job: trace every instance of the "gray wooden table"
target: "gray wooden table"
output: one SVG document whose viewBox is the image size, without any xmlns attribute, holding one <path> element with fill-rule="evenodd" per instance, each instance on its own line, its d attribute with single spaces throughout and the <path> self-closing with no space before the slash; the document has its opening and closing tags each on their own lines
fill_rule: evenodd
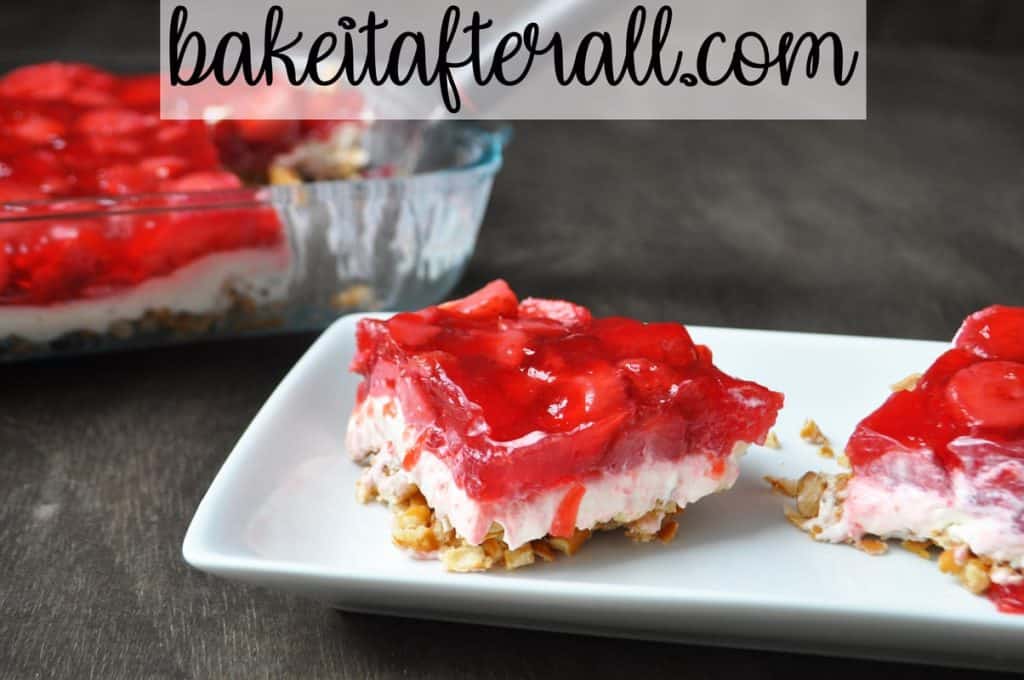
<svg viewBox="0 0 1024 680">
<path fill-rule="evenodd" d="M 929 50 L 875 51 L 870 62 L 869 122 L 679 122 L 535 123 L 518 125 L 462 292 L 500 275 L 526 294 L 577 299 L 598 311 L 706 324 L 947 339 L 965 313 L 992 302 L 1024 303 L 1024 58 Z M 185 567 L 178 551 L 190 517 L 228 451 L 272 389 L 313 338 L 294 336 L 0 367 L 0 677 L 285 677 L 458 678 L 681 676 L 699 678 L 854 677 L 898 671 L 908 678 L 978 677 L 969 672 L 780 654 L 601 639 L 336 613 L 317 604 L 208 577 Z"/>
</svg>

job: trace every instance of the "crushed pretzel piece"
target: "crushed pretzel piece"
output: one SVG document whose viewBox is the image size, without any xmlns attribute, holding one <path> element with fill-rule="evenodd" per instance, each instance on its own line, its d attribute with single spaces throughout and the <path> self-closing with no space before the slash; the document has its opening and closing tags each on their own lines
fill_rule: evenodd
<svg viewBox="0 0 1024 680">
<path fill-rule="evenodd" d="M 354 284 L 335 294 L 331 299 L 330 303 L 335 309 L 344 310 L 366 308 L 371 307 L 374 298 L 373 289 L 369 286 L 365 284 Z"/>
<path fill-rule="evenodd" d="M 798 480 L 765 476 L 763 479 L 771 485 L 773 491 L 790 498 L 796 498 L 798 491 Z"/>
<path fill-rule="evenodd" d="M 582 530 L 576 529 L 571 537 L 567 538 L 557 537 L 547 537 L 547 542 L 550 547 L 569 556 L 575 554 L 586 540 L 590 538 L 591 532 L 588 530 Z"/>
<path fill-rule="evenodd" d="M 444 550 L 441 554 L 441 561 L 446 570 L 459 573 L 487 570 L 493 565 L 493 561 L 481 546 L 464 545 Z"/>
<path fill-rule="evenodd" d="M 679 525 L 674 519 L 666 518 L 656 535 L 657 539 L 661 542 L 666 544 L 672 541 L 675 537 L 678 531 Z"/>
<path fill-rule="evenodd" d="M 555 559 L 555 555 L 551 547 L 542 540 L 535 540 L 530 542 L 531 549 L 536 556 L 541 558 L 544 562 L 550 562 Z"/>
<path fill-rule="evenodd" d="M 991 583 L 989 575 L 989 566 L 981 560 L 977 558 L 973 558 L 968 561 L 959 575 L 962 583 L 968 590 L 974 594 L 980 594 L 987 590 Z"/>
<path fill-rule="evenodd" d="M 777 450 L 782 448 L 781 443 L 777 435 L 774 430 L 768 432 L 768 434 L 765 440 L 764 447 Z"/>
<path fill-rule="evenodd" d="M 905 540 L 901 542 L 901 546 L 908 551 L 926 560 L 930 560 L 932 556 L 930 549 L 931 545 L 928 541 L 919 541 Z"/>
<path fill-rule="evenodd" d="M 957 574 L 962 570 L 963 565 L 959 564 L 956 558 L 955 551 L 951 549 L 946 549 L 940 554 L 938 561 L 939 570 L 943 573 L 952 574 Z"/>
<path fill-rule="evenodd" d="M 356 501 L 362 504 L 367 504 L 377 499 L 378 497 L 378 489 L 371 483 L 370 483 L 361 479 L 357 481 L 356 488 Z"/>
<path fill-rule="evenodd" d="M 797 510 L 803 518 L 812 518 L 817 516 L 822 496 L 827 486 L 827 480 L 821 475 L 814 472 L 808 472 L 802 476 L 797 485 Z"/>
<path fill-rule="evenodd" d="M 296 185 L 302 183 L 302 179 L 298 173 L 292 168 L 281 164 L 272 164 L 268 170 L 268 178 L 271 184 L 276 185 Z"/>
<path fill-rule="evenodd" d="M 492 538 L 490 539 L 486 539 L 481 545 L 488 558 L 495 561 L 502 558 L 505 552 L 504 543 L 498 540 Z"/>
<path fill-rule="evenodd" d="M 852 469 L 851 463 L 849 459 L 845 453 L 842 453 L 836 456 L 836 461 L 839 466 L 845 469 Z"/>
<path fill-rule="evenodd" d="M 455 533 L 448 523 L 439 519 L 435 515 L 430 527 L 440 545 L 450 544 L 454 539 Z"/>
<path fill-rule="evenodd" d="M 440 547 L 437 538 L 429 526 L 404 526 L 396 525 L 392 531 L 392 539 L 396 546 L 409 550 L 422 553 L 431 553 Z"/>
<path fill-rule="evenodd" d="M 865 537 L 857 541 L 855 545 L 858 549 L 870 555 L 876 556 L 884 554 L 887 552 L 888 548 L 887 544 L 883 541 L 877 538 L 869 537 Z"/>
<path fill-rule="evenodd" d="M 420 491 L 418 489 L 412 493 L 404 500 L 408 507 L 419 506 L 428 507 L 427 501 Z"/>
<path fill-rule="evenodd" d="M 504 552 L 504 564 L 506 569 L 510 570 L 533 564 L 535 560 L 535 554 L 530 542 L 514 550 L 508 550 Z"/>
<path fill-rule="evenodd" d="M 912 391 L 916 388 L 917 384 L 922 377 L 922 374 L 918 373 L 913 373 L 890 386 L 890 387 L 893 392 L 906 391 Z"/>
<path fill-rule="evenodd" d="M 792 524 L 799 529 L 804 530 L 804 526 L 806 519 L 798 513 L 796 509 L 795 509 L 787 505 L 783 508 L 786 519 Z"/>
<path fill-rule="evenodd" d="M 835 459 L 835 453 L 830 445 L 826 444 L 819 448 L 819 455 L 824 458 L 831 459 Z"/>
<path fill-rule="evenodd" d="M 808 443 L 816 445 L 828 445 L 829 441 L 817 424 L 813 419 L 807 419 L 801 429 L 799 434 L 802 439 Z"/>
<path fill-rule="evenodd" d="M 404 512 L 396 517 L 400 525 L 405 527 L 428 526 L 432 517 L 432 512 L 426 505 L 410 505 Z"/>
<path fill-rule="evenodd" d="M 487 539 L 502 539 L 504 535 L 504 531 L 501 525 L 495 522 L 492 522 L 485 537 Z"/>
</svg>

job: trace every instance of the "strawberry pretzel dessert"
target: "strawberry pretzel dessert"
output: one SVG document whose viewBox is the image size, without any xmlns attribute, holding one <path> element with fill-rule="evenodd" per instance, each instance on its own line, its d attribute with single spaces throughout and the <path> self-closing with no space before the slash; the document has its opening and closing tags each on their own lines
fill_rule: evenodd
<svg viewBox="0 0 1024 680">
<path fill-rule="evenodd" d="M 786 511 L 791 520 L 818 541 L 854 544 L 872 553 L 885 552 L 884 539 L 900 539 L 911 550 L 928 557 L 931 549 L 941 550 L 939 568 L 955 575 L 972 593 L 986 593 L 1003 612 L 1024 613 L 1024 307 L 993 306 L 968 316 L 955 338 L 953 347 L 938 358 L 924 374 L 903 381 L 885 403 L 859 423 L 845 449 L 852 471 L 833 476 L 810 472 L 797 482 L 770 481 L 796 498 L 796 508 Z"/>
<path fill-rule="evenodd" d="M 572 555 L 595 530 L 622 528 L 636 541 L 671 540 L 678 526 L 672 516 L 704 496 L 731 488 L 738 476 L 738 460 L 750 443 L 763 443 L 783 403 L 783 396 L 755 383 L 730 377 L 714 367 L 710 349 L 694 343 L 679 323 L 644 323 L 626 318 L 593 318 L 588 309 L 563 300 L 522 299 L 499 279 L 466 298 L 383 320 L 361 319 L 352 370 L 364 376 L 348 426 L 347 449 L 354 458 L 367 466 L 356 488 L 360 501 L 381 500 L 394 510 L 393 543 L 419 557 L 438 557 L 449 571 L 482 571 L 497 565 L 514 568 L 553 558 L 556 551 Z"/>
<path fill-rule="evenodd" d="M 353 130 L 360 125 L 323 121 L 222 121 L 214 125 L 201 121 L 160 120 L 159 75 L 118 76 L 81 64 L 47 63 L 20 68 L 0 77 L 0 353 L 15 344 L 40 345 L 72 335 L 109 333 L 121 337 L 152 326 L 200 331 L 230 310 L 274 303 L 285 298 L 292 260 L 286 231 L 275 210 L 244 185 L 355 177 L 366 164 Z"/>
</svg>

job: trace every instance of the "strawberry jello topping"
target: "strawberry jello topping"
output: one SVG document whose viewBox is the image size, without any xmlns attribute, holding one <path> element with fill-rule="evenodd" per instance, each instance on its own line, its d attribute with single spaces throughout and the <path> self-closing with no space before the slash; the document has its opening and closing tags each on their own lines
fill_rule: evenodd
<svg viewBox="0 0 1024 680">
<path fill-rule="evenodd" d="M 863 420 L 851 438 L 847 453 L 854 468 L 868 464 L 889 451 L 894 441 L 909 449 L 927 448 L 934 452 L 945 469 L 965 467 L 964 455 L 949 445 L 956 439 L 966 437 L 987 441 L 999 448 L 1014 448 L 1014 444 L 1024 445 L 1024 308 L 994 305 L 969 316 L 953 342 L 953 347 L 938 358 L 913 389 L 894 392 L 880 409 Z"/>
<path fill-rule="evenodd" d="M 969 316 L 954 339 L 954 347 L 939 357 L 911 390 L 897 392 L 858 425 L 846 449 L 856 477 L 888 477 L 910 483 L 948 499 L 949 507 L 960 507 L 968 515 L 985 516 L 1002 535 L 984 537 L 987 545 L 1020 545 L 1024 531 L 1024 307 L 992 306 Z M 1024 612 L 1024 582 L 994 584 L 987 593 L 1005 611 Z M 895 451 L 902 453 L 897 457 L 887 455 Z"/>
<path fill-rule="evenodd" d="M 243 190 L 239 176 L 225 168 L 232 167 L 231 153 L 244 153 L 247 166 L 258 153 L 251 146 L 226 132 L 216 136 L 205 122 L 160 120 L 158 75 L 122 77 L 82 64 L 48 63 L 19 68 L 0 78 L 0 305 L 47 305 L 71 300 L 101 297 L 156 276 L 162 276 L 207 254 L 246 248 L 274 247 L 283 244 L 283 229 L 274 211 L 259 201 L 254 190 Z M 198 192 L 219 192 L 225 196 L 200 198 Z M 273 139 L 273 145 L 294 140 Z"/>
<path fill-rule="evenodd" d="M 847 453 L 854 469 L 866 466 L 892 448 L 894 442 L 908 449 L 927 448 L 934 452 L 945 470 L 970 468 L 969 454 L 957 442 L 969 438 L 977 443 L 986 442 L 989 450 L 998 450 L 1013 458 L 1024 456 L 1024 307 L 992 306 L 968 317 L 954 340 L 954 348 L 940 356 L 911 390 L 893 393 L 884 405 L 861 422 L 848 445 Z M 1019 482 L 1024 491 L 1024 469 L 1021 465 Z"/>
<path fill-rule="evenodd" d="M 419 442 L 442 460 L 461 489 L 477 502 L 513 498 L 569 485 L 564 506 L 568 526 L 582 493 L 571 494 L 575 482 L 603 472 L 624 472 L 643 462 L 679 459 L 692 453 L 724 461 L 738 442 L 762 443 L 784 401 L 782 395 L 752 382 L 735 379 L 715 368 L 709 348 L 694 344 L 685 328 L 677 323 L 645 323 L 625 318 L 593 318 L 588 309 L 565 301 L 526 299 L 521 302 L 505 282 L 498 279 L 467 298 L 416 312 L 400 313 L 388 320 L 361 320 L 357 333 L 358 350 L 351 369 L 365 376 L 357 398 L 384 396 L 398 398 L 407 423 L 422 432 Z M 407 468 L 416 464 L 415 449 L 403 461 Z"/>
</svg>

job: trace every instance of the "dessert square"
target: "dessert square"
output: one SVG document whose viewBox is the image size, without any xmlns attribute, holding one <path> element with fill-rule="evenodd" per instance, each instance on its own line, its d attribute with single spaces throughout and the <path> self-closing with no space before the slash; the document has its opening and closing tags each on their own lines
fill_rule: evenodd
<svg viewBox="0 0 1024 680">
<path fill-rule="evenodd" d="M 967 317 L 950 348 L 923 374 L 899 382 L 885 403 L 859 423 L 845 448 L 851 471 L 837 475 L 809 473 L 797 482 L 774 481 L 778 488 L 797 498 L 796 508 L 787 512 L 792 521 L 820 541 L 855 544 L 872 553 L 885 552 L 884 540 L 901 539 L 906 547 L 928 558 L 933 548 L 940 552 L 939 565 L 944 572 L 955 574 L 971 592 L 987 594 L 1003 612 L 1024 613 L 1024 308 L 993 306 Z"/>
<path fill-rule="evenodd" d="M 783 403 L 782 395 L 752 382 L 732 378 L 714 367 L 710 349 L 694 343 L 681 323 L 645 323 L 627 318 L 594 318 L 586 308 L 566 301 L 528 298 L 521 302 L 505 282 L 498 279 L 466 298 L 383 320 L 363 319 L 357 327 L 357 353 L 351 369 L 364 376 L 348 426 L 347 449 L 355 460 L 368 466 L 356 489 L 361 501 L 382 500 L 395 510 L 394 542 L 419 557 L 438 557 L 451 571 L 478 571 L 500 564 L 510 569 L 553 557 L 554 550 L 572 555 L 594 530 L 622 528 L 637 541 L 670 540 L 677 529 L 673 515 L 704 496 L 730 488 L 738 476 L 738 459 L 750 443 L 763 443 Z"/>
</svg>

